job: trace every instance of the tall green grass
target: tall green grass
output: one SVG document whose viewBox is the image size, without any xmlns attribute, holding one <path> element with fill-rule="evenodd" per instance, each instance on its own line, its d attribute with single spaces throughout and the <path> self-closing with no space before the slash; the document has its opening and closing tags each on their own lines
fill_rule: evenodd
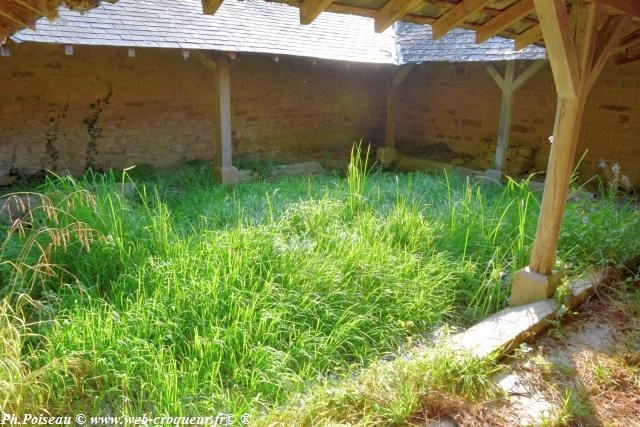
<svg viewBox="0 0 640 427">
<path fill-rule="evenodd" d="M 252 182 L 228 188 L 212 184 L 208 167 L 192 165 L 170 173 L 154 173 L 132 178 L 125 174 L 87 174 L 83 179 L 51 178 L 36 190 L 44 196 L 44 204 L 32 217 L 5 229 L 0 260 L 2 338 L 0 374 L 0 403 L 15 412 L 39 410 L 57 414 L 81 410 L 102 413 L 192 415 L 223 412 L 261 412 L 283 403 L 327 378 L 339 379 L 447 323 L 463 326 L 505 306 L 512 273 L 526 263 L 536 225 L 539 197 L 524 183 L 491 184 L 456 175 L 367 173 L 366 153 L 353 154 L 364 163 L 353 162 L 347 178 L 335 176 Z M 568 205 L 560 247 L 560 266 L 569 272 L 587 265 L 616 263 L 639 251 L 640 218 L 634 206 L 617 206 L 612 199 Z"/>
</svg>

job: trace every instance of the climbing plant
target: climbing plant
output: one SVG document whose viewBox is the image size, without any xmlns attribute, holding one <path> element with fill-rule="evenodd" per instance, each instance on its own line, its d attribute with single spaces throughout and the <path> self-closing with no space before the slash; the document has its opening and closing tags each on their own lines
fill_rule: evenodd
<svg viewBox="0 0 640 427">
<path fill-rule="evenodd" d="M 61 130 L 61 123 L 67 115 L 69 108 L 69 104 L 68 102 L 63 105 L 59 106 L 59 111 L 57 115 L 50 117 L 49 121 L 50 127 L 48 131 L 46 132 L 45 137 L 44 145 L 46 158 L 45 167 L 53 171 L 57 171 L 57 162 L 59 158 L 59 142 Z"/>
<path fill-rule="evenodd" d="M 96 170 L 96 160 L 98 152 L 97 142 L 101 135 L 103 130 L 99 123 L 103 111 L 106 106 L 110 104 L 112 93 L 112 88 L 109 87 L 107 94 L 103 97 L 90 104 L 91 114 L 82 121 L 86 126 L 89 139 L 86 150 L 86 169 Z"/>
</svg>

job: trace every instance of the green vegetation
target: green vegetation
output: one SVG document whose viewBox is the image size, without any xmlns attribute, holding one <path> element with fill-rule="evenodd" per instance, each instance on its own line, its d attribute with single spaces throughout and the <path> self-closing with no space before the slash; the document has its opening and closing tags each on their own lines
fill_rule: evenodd
<svg viewBox="0 0 640 427">
<path fill-rule="evenodd" d="M 52 178 L 36 190 L 43 195 L 43 206 L 3 232 L 0 273 L 2 300 L 0 307 L 0 406 L 17 413 L 46 411 L 56 415 L 77 411 L 139 415 L 144 412 L 175 415 L 260 412 L 289 403 L 308 391 L 346 380 L 384 355 L 423 339 L 445 324 L 463 326 L 505 306 L 511 273 L 526 264 L 537 218 L 540 197 L 529 190 L 527 183 L 490 184 L 457 175 L 365 173 L 367 161 L 352 162 L 348 177 L 291 178 L 246 183 L 230 189 L 212 184 L 208 167 L 196 164 L 168 173 L 88 174 L 82 179 Z M 583 266 L 619 263 L 640 250 L 640 217 L 633 206 L 617 206 L 611 197 L 597 202 L 588 201 L 569 204 L 561 238 L 559 266 L 568 273 Z M 361 396 L 344 397 L 359 407 L 361 419 L 400 419 L 416 408 L 410 394 L 425 395 L 427 387 L 451 384 L 444 391 L 465 394 L 488 391 L 483 379 L 492 367 L 454 359 L 448 364 L 436 357 L 417 360 L 389 389 L 399 400 L 386 399 L 377 416 Z M 443 364 L 430 379 L 410 379 L 425 367 L 421 363 Z M 327 403 L 314 401 L 319 413 L 327 413 Z M 349 406 L 337 397 L 338 411 Z"/>
<path fill-rule="evenodd" d="M 309 395 L 303 397 L 295 405 L 273 411 L 259 422 L 263 425 L 311 426 L 318 425 L 404 425 L 427 404 L 426 412 L 432 417 L 445 414 L 452 409 L 444 396 L 451 395 L 477 401 L 500 396 L 500 391 L 490 378 L 500 370 L 493 360 L 481 360 L 448 348 L 444 340 L 431 347 L 414 350 L 391 362 L 375 363 L 355 378 L 346 380 L 340 383 L 316 387 Z"/>
</svg>

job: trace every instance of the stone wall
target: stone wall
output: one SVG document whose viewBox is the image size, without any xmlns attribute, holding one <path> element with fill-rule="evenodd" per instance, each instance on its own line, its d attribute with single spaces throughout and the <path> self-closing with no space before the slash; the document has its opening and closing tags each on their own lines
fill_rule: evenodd
<svg viewBox="0 0 640 427">
<path fill-rule="evenodd" d="M 75 46 L 74 56 L 65 56 L 63 46 L 26 43 L 12 47 L 10 58 L 0 58 L 0 179 L 13 167 L 26 175 L 57 165 L 57 169 L 80 173 L 92 155 L 98 168 L 122 168 L 144 163 L 162 167 L 193 159 L 212 159 L 216 121 L 214 111 L 214 73 L 192 57 L 186 62 L 179 51 L 163 49 L 137 49 L 135 58 L 128 58 L 126 48 Z M 378 146 L 383 140 L 389 67 L 368 65 L 315 60 L 282 56 L 277 64 L 269 55 L 240 54 L 231 67 L 232 118 L 234 153 L 283 160 L 346 155 L 353 141 L 361 138 Z M 501 94 L 482 64 L 429 63 L 415 68 L 399 89 L 396 127 L 398 148 L 405 153 L 476 168 L 487 168 L 495 150 Z M 590 151 L 581 168 L 586 175 L 597 173 L 600 159 L 612 164 L 618 162 L 636 187 L 640 182 L 640 63 L 621 66 L 608 65 L 589 98 L 579 152 Z M 508 167 L 540 172 L 546 168 L 555 113 L 556 99 L 551 72 L 546 67 L 516 93 Z M 95 156 L 91 151 L 91 141 L 95 141 Z"/>
<path fill-rule="evenodd" d="M 0 58 L 0 176 L 5 176 L 12 167 L 27 175 L 56 165 L 57 169 L 80 173 L 94 156 L 96 166 L 122 168 L 144 163 L 165 167 L 190 159 L 211 159 L 213 155 L 216 121 L 214 111 L 214 73 L 193 57 L 185 62 L 180 51 L 163 49 L 137 49 L 135 57 L 129 59 L 126 48 L 75 46 L 74 55 L 65 56 L 63 46 L 26 43 L 12 46 L 10 58 Z M 354 140 L 362 138 L 375 143 L 382 139 L 383 129 L 385 70 L 371 65 L 353 65 L 349 68 L 343 63 L 320 61 L 315 65 L 308 59 L 281 57 L 277 64 L 268 55 L 241 55 L 232 63 L 231 80 L 233 139 L 235 154 L 259 154 L 272 158 L 316 156 L 321 151 L 338 151 L 346 153 Z M 95 155 L 90 152 L 95 141 Z"/>
<path fill-rule="evenodd" d="M 484 64 L 476 63 L 463 64 L 431 63 L 415 69 L 400 88 L 397 122 L 397 143 L 400 150 L 406 153 L 419 155 L 434 146 L 441 152 L 444 144 L 450 151 L 446 156 L 453 159 L 462 159 L 469 167 L 483 167 L 486 159 L 492 157 L 498 129 L 501 92 L 487 72 Z M 640 63 L 619 66 L 609 63 L 593 90 L 588 102 L 581 134 L 579 156 L 587 150 L 587 156 L 582 164 L 583 177 L 590 176 L 598 172 L 598 162 L 603 159 L 610 164 L 618 162 L 635 186 L 640 185 Z M 515 153 L 529 152 L 525 148 L 531 148 L 532 162 L 531 171 L 542 171 L 546 169 L 550 146 L 549 137 L 553 133 L 556 105 L 556 96 L 550 68 L 548 66 L 525 84 L 515 96 L 511 140 Z"/>
</svg>

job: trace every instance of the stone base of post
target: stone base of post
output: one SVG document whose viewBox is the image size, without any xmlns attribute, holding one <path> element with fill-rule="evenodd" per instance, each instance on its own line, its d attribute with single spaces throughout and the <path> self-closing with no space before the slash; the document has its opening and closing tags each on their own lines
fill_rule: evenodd
<svg viewBox="0 0 640 427">
<path fill-rule="evenodd" d="M 214 178 L 216 182 L 223 184 L 236 184 L 239 180 L 239 176 L 238 169 L 232 166 L 228 166 L 224 167 L 214 167 Z"/>
<path fill-rule="evenodd" d="M 499 182 L 501 181 L 503 176 L 503 172 L 499 170 L 495 169 L 489 169 L 484 172 L 484 176 Z"/>
<path fill-rule="evenodd" d="M 542 274 L 534 271 L 527 267 L 516 272 L 514 276 L 509 304 L 511 306 L 518 306 L 547 299 L 554 294 L 561 281 L 561 277 L 559 273 L 555 271 L 548 275 Z"/>
<path fill-rule="evenodd" d="M 386 147 L 382 147 L 377 150 L 377 158 L 380 163 L 385 166 L 389 165 L 395 161 L 397 157 L 397 150 L 394 148 Z"/>
</svg>

